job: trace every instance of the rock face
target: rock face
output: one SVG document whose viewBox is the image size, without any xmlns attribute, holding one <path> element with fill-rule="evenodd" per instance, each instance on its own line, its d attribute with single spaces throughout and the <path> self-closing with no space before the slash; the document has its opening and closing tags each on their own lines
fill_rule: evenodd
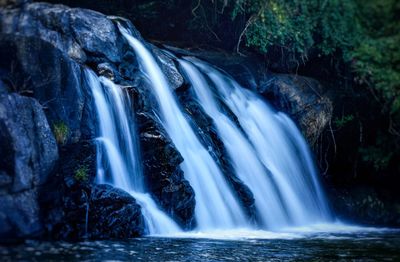
<svg viewBox="0 0 400 262">
<path fill-rule="evenodd" d="M 152 130 L 151 126 L 142 127 L 141 137 L 143 152 L 144 166 L 146 175 L 146 183 L 160 205 L 170 214 L 175 218 L 175 220 L 185 228 L 192 228 L 194 224 L 194 209 L 195 205 L 194 192 L 188 182 L 184 178 L 182 170 L 178 166 L 183 160 L 181 156 L 166 138 L 156 130 Z M 164 161 L 159 161 L 161 159 Z"/>
<path fill-rule="evenodd" d="M 320 85 L 318 81 L 308 78 L 294 75 L 271 74 L 265 81 L 261 82 L 258 91 L 260 93 L 270 101 L 277 108 L 289 114 L 297 123 L 305 136 L 311 145 L 315 143 L 325 128 L 331 120 L 332 114 L 332 104 L 328 97 L 324 95 L 322 86 Z"/>
<path fill-rule="evenodd" d="M 90 118 L 87 105 L 90 96 L 87 90 L 82 87 L 81 83 L 82 79 L 80 66 L 60 51 L 47 42 L 37 38 L 6 34 L 0 36 L 0 54 L 2 57 L 1 68 L 6 71 L 11 82 L 13 90 L 36 98 L 43 106 L 51 127 L 58 124 L 64 124 L 68 129 L 66 142 L 76 142 L 81 138 L 82 133 L 87 137 L 94 133 L 94 125 Z"/>
<path fill-rule="evenodd" d="M 47 128 L 55 134 L 60 152 L 60 158 L 57 164 L 53 158 L 46 155 L 45 159 L 32 159 L 33 163 L 20 163 L 19 168 L 29 164 L 44 178 L 49 177 L 39 190 L 33 189 L 27 173 L 16 173 L 12 168 L 14 164 L 12 146 L 2 147 L 1 152 L 5 157 L 0 160 L 0 168 L 1 196 L 6 200 L 4 206 L 5 210 L 14 209 L 32 213 L 27 218 L 26 228 L 22 228 L 17 232 L 16 227 L 9 218 L 0 213 L 2 225 L 0 237 L 16 237 L 9 233 L 16 232 L 22 237 L 39 236 L 47 236 L 60 239 L 79 239 L 84 237 L 99 238 L 122 238 L 142 235 L 145 231 L 143 219 L 140 209 L 133 198 L 120 190 L 115 190 L 107 186 L 94 186 L 95 166 L 96 159 L 93 141 L 96 135 L 97 124 L 92 95 L 83 75 L 83 68 L 88 67 L 122 85 L 132 88 L 136 100 L 141 100 L 135 105 L 138 112 L 138 125 L 142 127 L 140 131 L 141 142 L 146 161 L 144 164 L 145 178 L 151 193 L 160 207 L 175 218 L 183 227 L 192 228 L 194 224 L 194 193 L 179 167 L 182 159 L 156 118 L 149 88 L 145 86 L 137 66 L 136 57 L 121 38 L 113 20 L 125 23 L 129 23 L 121 18 L 109 18 L 97 12 L 78 8 L 72 9 L 62 5 L 52 5 L 44 3 L 23 3 L 13 4 L 7 0 L 7 7 L 0 10 L 0 94 L 16 93 L 34 98 L 20 97 L 30 101 L 36 99 L 36 106 L 45 112 L 44 120 L 48 121 Z M 177 88 L 183 84 L 183 79 L 176 68 L 172 59 L 155 47 L 152 52 L 162 57 L 161 64 L 170 77 L 171 84 Z M 25 139 L 21 136 L 21 143 L 44 143 L 46 134 L 42 129 Z M 10 191 L 12 186 L 24 190 L 18 198 Z M 90 209 L 86 233 L 86 206 Z M 25 152 L 21 146 L 15 149 L 16 155 Z M 21 115 L 25 116 L 31 112 L 25 106 Z M 18 183 L 11 178 L 15 175 L 22 176 Z M 52 162 L 53 169 L 49 171 L 46 161 Z M 130 29 L 140 36 L 134 27 L 129 24 Z M 3 118 L 8 120 L 12 115 L 7 115 Z M 53 140 L 57 157 L 57 145 Z M 19 141 L 21 135 L 17 134 L 16 140 Z M 21 201 L 25 201 L 30 204 L 26 206 Z M 8 142 L 2 138 L 1 144 Z M 48 154 L 45 150 L 41 154 Z"/>
<path fill-rule="evenodd" d="M 0 7 L 5 6 L 3 7 L 16 6 L 20 6 L 26 3 L 30 2 L 30 0 L 0 0 Z"/>
<path fill-rule="evenodd" d="M 40 220 L 40 208 L 37 201 L 40 187 L 48 181 L 58 158 L 57 145 L 41 106 L 38 102 L 31 98 L 24 97 L 17 94 L 11 94 L 7 95 L 0 95 L 0 239 L 15 238 L 21 238 L 34 236 L 43 230 L 43 226 Z"/>
</svg>

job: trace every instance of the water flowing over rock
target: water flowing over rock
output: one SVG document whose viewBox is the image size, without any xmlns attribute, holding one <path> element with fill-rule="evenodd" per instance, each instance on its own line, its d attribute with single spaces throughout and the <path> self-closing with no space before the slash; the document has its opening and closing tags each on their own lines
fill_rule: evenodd
<svg viewBox="0 0 400 262">
<path fill-rule="evenodd" d="M 135 121 L 132 117 L 133 108 L 129 97 L 122 87 L 118 86 L 106 78 L 98 78 L 92 71 L 85 71 L 87 82 L 91 89 L 94 97 L 100 130 L 99 133 L 97 149 L 97 181 L 100 183 L 109 183 L 130 193 L 137 199 L 142 209 L 146 226 L 150 234 L 161 234 L 176 233 L 180 231 L 176 223 L 160 210 L 150 196 L 146 192 L 143 181 L 142 167 L 140 163 L 140 156 L 137 138 L 137 131 L 135 127 Z"/>
<path fill-rule="evenodd" d="M 199 60 L 188 58 L 193 64 L 182 59 L 181 63 L 186 72 L 205 111 L 213 118 L 219 134 L 226 147 L 238 176 L 245 184 L 249 186 L 255 197 L 255 204 L 261 224 L 268 229 L 299 224 L 304 224 L 311 220 L 316 221 L 324 221 L 329 219 L 329 211 L 325 204 L 324 197 L 318 183 L 315 170 L 304 142 L 295 127 L 283 113 L 274 114 L 264 102 L 248 90 L 243 89 L 235 82 Z M 236 116 L 243 129 L 244 133 L 232 122 L 226 116 L 218 105 L 215 98 L 221 96 L 223 100 Z M 202 69 L 210 79 L 216 89 L 214 95 L 203 74 L 194 65 Z M 300 156 L 295 155 L 296 150 L 301 152 Z M 285 155 L 285 163 L 281 162 Z M 296 180 L 294 184 L 291 180 Z"/>
<path fill-rule="evenodd" d="M 225 228 L 232 228 L 238 226 L 247 226 L 244 214 L 240 205 L 227 184 L 218 166 L 204 147 L 200 143 L 179 107 L 167 81 L 155 59 L 142 43 L 130 35 L 126 29 L 121 27 L 120 30 L 137 54 L 144 71 L 149 77 L 153 85 L 155 95 L 161 111 L 162 122 L 172 140 L 185 159 L 182 166 L 185 176 L 193 187 L 196 195 L 196 209 L 195 211 L 198 227 L 202 229 Z"/>
<path fill-rule="evenodd" d="M 261 67 L 246 66 L 247 70 L 236 69 L 239 82 L 253 92 L 245 89 L 223 72 L 190 59 L 183 60 L 181 51 L 166 51 L 146 42 L 130 22 L 120 17 L 109 17 L 94 11 L 44 3 L 30 3 L 23 1 L 7 1 L 7 8 L 0 9 L 0 198 L 0 240 L 31 237 L 48 237 L 73 240 L 88 238 L 98 239 L 138 237 L 147 234 L 174 234 L 183 230 L 210 230 L 246 228 L 259 229 L 279 229 L 284 226 L 303 225 L 314 219 L 325 222 L 331 218 L 319 185 L 308 148 L 294 123 L 285 114 L 273 111 L 253 90 L 257 91 L 294 117 L 310 141 L 314 141 L 330 119 L 330 103 L 311 92 L 317 83 L 308 88 L 305 79 L 299 80 L 268 77 Z M 265 152 L 276 151 L 278 156 Z"/>
</svg>

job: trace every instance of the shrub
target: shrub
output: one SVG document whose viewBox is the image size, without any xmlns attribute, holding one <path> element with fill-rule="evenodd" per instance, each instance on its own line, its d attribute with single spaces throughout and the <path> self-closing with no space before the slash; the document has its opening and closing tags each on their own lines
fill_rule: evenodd
<svg viewBox="0 0 400 262">
<path fill-rule="evenodd" d="M 56 140 L 58 144 L 65 144 L 65 143 L 67 140 L 69 132 L 69 129 L 67 125 L 63 122 L 58 122 L 53 125 L 53 132 Z"/>
<path fill-rule="evenodd" d="M 77 181 L 84 182 L 88 181 L 88 167 L 86 165 L 82 165 L 75 171 L 75 175 L 74 176 Z"/>
</svg>

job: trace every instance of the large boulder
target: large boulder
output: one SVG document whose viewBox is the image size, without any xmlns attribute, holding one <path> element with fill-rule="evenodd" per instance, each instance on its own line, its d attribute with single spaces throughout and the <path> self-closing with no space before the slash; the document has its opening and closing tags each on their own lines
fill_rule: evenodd
<svg viewBox="0 0 400 262">
<path fill-rule="evenodd" d="M 40 214 L 40 209 L 38 201 L 38 195 L 39 189 L 43 184 L 47 182 L 58 158 L 58 153 L 56 141 L 53 135 L 41 106 L 36 100 L 16 94 L 4 94 L 0 96 L 0 240 L 30 237 L 35 236 L 42 233 L 43 227 Z"/>
<path fill-rule="evenodd" d="M 0 27 L 2 33 L 15 34 L 17 33 L 26 36 L 34 36 L 50 43 L 60 50 L 64 51 L 72 58 L 81 63 L 85 62 L 87 57 L 103 59 L 113 62 L 118 62 L 121 54 L 117 39 L 117 30 L 112 21 L 102 14 L 91 10 L 76 8 L 72 8 L 62 5 L 54 5 L 46 3 L 30 3 L 24 5 L 23 8 L 5 9 L 0 11 L 0 16 L 1 20 Z"/>
<path fill-rule="evenodd" d="M 141 236 L 145 233 L 146 228 L 140 207 L 132 196 L 123 190 L 107 185 L 93 185 L 81 183 L 75 183 L 68 188 L 70 194 L 65 194 L 63 202 L 64 218 L 53 233 L 55 237 L 61 239 L 78 240 L 83 238 L 98 239 L 123 239 Z"/>
<path fill-rule="evenodd" d="M 296 75 L 274 74 L 270 74 L 265 80 L 261 82 L 258 88 L 258 92 L 264 96 L 269 101 L 278 109 L 288 114 L 291 118 L 295 120 L 310 144 L 313 145 L 330 122 L 332 115 L 332 104 L 329 98 L 324 93 L 324 89 L 320 83 L 313 79 Z"/>
<path fill-rule="evenodd" d="M 99 238 L 107 239 L 112 238 L 129 238 L 141 236 L 145 233 L 145 226 L 144 219 L 141 212 L 141 208 L 133 197 L 129 194 L 120 189 L 114 188 L 108 185 L 96 185 L 91 189 L 90 203 L 88 209 L 89 214 L 88 219 L 88 233 L 90 237 L 98 239 Z"/>
</svg>

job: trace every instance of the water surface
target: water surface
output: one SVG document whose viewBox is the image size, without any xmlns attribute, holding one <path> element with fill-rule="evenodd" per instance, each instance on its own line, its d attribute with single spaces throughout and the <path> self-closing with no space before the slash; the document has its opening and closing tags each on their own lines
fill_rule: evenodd
<svg viewBox="0 0 400 262">
<path fill-rule="evenodd" d="M 345 261 L 349 260 L 368 261 L 400 261 L 400 232 L 392 230 L 369 230 L 354 232 L 318 232 L 266 233 L 259 232 L 245 237 L 232 233 L 231 238 L 219 240 L 217 236 L 224 238 L 228 236 L 221 234 L 210 235 L 208 239 L 206 234 L 200 233 L 171 238 L 157 237 L 149 237 L 120 241 L 89 241 L 76 243 L 58 242 L 42 242 L 30 241 L 22 245 L 10 247 L 0 247 L 0 261 L 7 261 L 26 260 L 33 261 L 102 261 L 106 260 L 113 261 L 242 261 L 308 261 L 312 260 Z"/>
</svg>

